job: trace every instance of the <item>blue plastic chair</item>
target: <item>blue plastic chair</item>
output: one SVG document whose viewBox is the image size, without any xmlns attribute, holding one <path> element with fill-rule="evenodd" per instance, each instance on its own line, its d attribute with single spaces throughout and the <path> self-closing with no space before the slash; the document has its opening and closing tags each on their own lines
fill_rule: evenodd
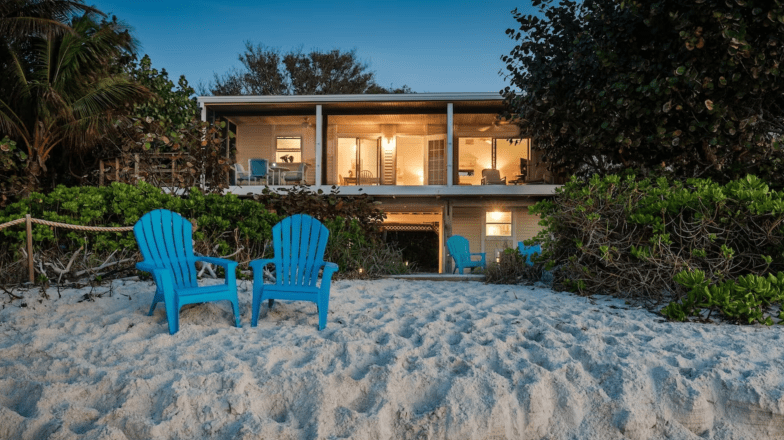
<svg viewBox="0 0 784 440">
<path fill-rule="evenodd" d="M 267 159 L 249 159 L 250 179 L 263 179 L 266 181 L 268 170 L 267 163 L 268 165 Z"/>
<path fill-rule="evenodd" d="M 527 266 L 533 266 L 532 258 L 536 255 L 541 255 L 542 251 L 540 244 L 536 244 L 531 246 L 526 246 L 521 240 L 518 244 L 518 249 L 521 254 L 526 261 Z"/>
<path fill-rule="evenodd" d="M 194 255 L 192 244 L 192 224 L 180 215 L 169 210 L 159 209 L 146 214 L 134 225 L 134 235 L 145 261 L 136 264 L 137 269 L 151 273 L 156 283 L 157 287 L 148 316 L 151 316 L 158 302 L 164 301 L 170 334 L 175 334 L 179 329 L 179 309 L 187 304 L 226 300 L 232 303 L 236 327 L 240 327 L 240 318 L 235 274 L 236 262 L 228 260 Z M 198 261 L 219 265 L 225 268 L 225 283 L 221 285 L 198 287 L 196 265 Z"/>
<path fill-rule="evenodd" d="M 464 269 L 469 267 L 472 271 L 474 267 L 486 268 L 486 253 L 470 253 L 469 241 L 465 238 L 459 235 L 454 235 L 447 240 L 447 246 L 450 254 L 454 260 L 456 266 L 453 273 L 459 269 L 462 275 Z M 472 256 L 480 256 L 481 260 L 474 260 Z"/>
<path fill-rule="evenodd" d="M 332 276 L 339 269 L 336 264 L 323 261 L 324 254 L 329 234 L 328 229 L 317 220 L 305 214 L 298 214 L 284 219 L 274 226 L 272 230 L 274 251 L 274 258 L 250 261 L 254 275 L 251 327 L 257 326 L 261 303 L 267 298 L 271 310 L 275 299 L 297 300 L 314 302 L 317 306 L 319 318 L 319 331 L 326 327 L 331 280 Z M 274 284 L 264 284 L 263 269 L 269 264 L 274 264 L 276 271 Z M 318 275 L 322 268 L 323 272 L 320 285 L 318 283 Z"/>
</svg>

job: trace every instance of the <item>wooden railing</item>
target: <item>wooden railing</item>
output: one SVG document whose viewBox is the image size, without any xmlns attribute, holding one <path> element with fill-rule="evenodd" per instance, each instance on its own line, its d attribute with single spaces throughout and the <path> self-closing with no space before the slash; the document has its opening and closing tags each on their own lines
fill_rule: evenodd
<svg viewBox="0 0 784 440">
<path fill-rule="evenodd" d="M 178 167 L 177 160 L 185 160 L 180 153 L 156 153 L 148 156 L 151 163 L 145 164 L 140 163 L 139 154 L 134 154 L 133 166 L 126 169 L 125 170 L 120 158 L 100 160 L 99 165 L 99 185 L 104 186 L 107 181 L 122 181 L 134 183 L 139 180 L 142 175 L 148 176 L 144 180 L 154 180 L 165 185 L 178 186 L 178 173 L 186 167 L 182 166 Z"/>
</svg>

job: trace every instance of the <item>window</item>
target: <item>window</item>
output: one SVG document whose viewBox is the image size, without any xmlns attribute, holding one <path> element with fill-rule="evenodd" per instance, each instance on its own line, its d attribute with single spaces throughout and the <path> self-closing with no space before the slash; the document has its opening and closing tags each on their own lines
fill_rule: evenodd
<svg viewBox="0 0 784 440">
<path fill-rule="evenodd" d="M 275 162 L 293 162 L 297 163 L 302 162 L 302 141 L 300 137 L 277 137 L 276 148 Z"/>
<path fill-rule="evenodd" d="M 428 185 L 446 185 L 446 176 L 445 167 L 446 163 L 445 156 L 445 139 L 438 139 L 428 141 Z"/>
<path fill-rule="evenodd" d="M 511 211 L 493 211 L 486 213 L 486 236 L 489 237 L 511 237 L 512 227 L 512 220 Z"/>
</svg>

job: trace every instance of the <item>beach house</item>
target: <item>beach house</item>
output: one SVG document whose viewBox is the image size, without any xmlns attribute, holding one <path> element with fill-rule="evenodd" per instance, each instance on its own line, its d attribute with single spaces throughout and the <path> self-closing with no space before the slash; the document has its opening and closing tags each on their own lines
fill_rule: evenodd
<svg viewBox="0 0 784 440">
<path fill-rule="evenodd" d="M 274 188 L 303 183 L 328 192 L 336 185 L 343 197 L 365 193 L 373 196 L 388 215 L 383 228 L 389 231 L 432 231 L 438 247 L 438 270 L 449 271 L 451 262 L 445 248 L 446 239 L 453 235 L 462 235 L 470 240 L 471 252 L 485 252 L 490 260 L 506 247 L 515 247 L 518 241 L 532 237 L 539 229 L 537 217 L 528 214 L 527 207 L 543 197 L 550 196 L 561 181 L 539 162 L 528 138 L 521 134 L 519 127 L 502 119 L 503 99 L 496 93 L 425 93 L 418 94 L 259 96 L 206 96 L 198 98 L 203 121 L 225 121 L 236 136 L 228 141 L 227 158 L 231 149 L 236 151 L 229 191 L 238 194 L 260 193 L 265 185 Z"/>
</svg>

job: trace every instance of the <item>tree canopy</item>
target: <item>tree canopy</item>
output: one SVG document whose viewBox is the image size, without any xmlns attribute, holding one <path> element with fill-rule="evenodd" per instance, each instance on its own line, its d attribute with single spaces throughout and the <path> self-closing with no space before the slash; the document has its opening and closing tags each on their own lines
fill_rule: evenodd
<svg viewBox="0 0 784 440">
<path fill-rule="evenodd" d="M 520 43 L 504 58 L 510 83 L 503 91 L 510 113 L 532 137 L 551 167 L 569 173 L 603 173 L 623 166 L 647 170 L 661 168 L 683 177 L 710 176 L 724 181 L 753 172 L 782 184 L 782 154 L 778 141 L 784 129 L 784 81 L 781 72 L 784 55 L 784 7 L 779 1 L 663 0 L 649 2 L 608 0 L 569 1 L 533 0 L 540 13 L 526 15 L 515 10 L 513 14 L 521 28 L 506 30 L 509 36 Z"/>
<path fill-rule="evenodd" d="M 127 112 L 126 106 L 149 96 L 145 88 L 129 78 L 118 66 L 135 51 L 135 43 L 126 26 L 115 18 L 108 20 L 89 9 L 81 15 L 77 15 L 84 8 L 75 8 L 67 21 L 47 30 L 34 27 L 26 37 L 8 34 L 6 39 L 0 36 L 0 100 L 0 133 L 7 134 L 25 154 L 28 190 L 37 189 L 40 176 L 47 172 L 47 163 L 51 156 L 63 150 L 86 151 L 104 137 Z M 58 13 L 46 19 L 52 21 L 64 18 Z M 31 0 L 28 4 L 48 3 Z"/>
<path fill-rule="evenodd" d="M 148 55 L 144 55 L 140 60 L 132 60 L 128 66 L 131 79 L 148 89 L 151 94 L 150 99 L 136 104 L 133 109 L 131 116 L 138 119 L 143 119 L 150 117 L 171 128 L 182 128 L 188 126 L 192 120 L 199 117 L 198 105 L 194 96 L 196 92 L 189 84 L 184 75 L 180 76 L 177 84 L 170 80 L 166 69 L 159 70 L 152 67 L 152 61 Z"/>
<path fill-rule="evenodd" d="M 328 52 L 314 51 L 307 53 L 297 50 L 283 54 L 279 50 L 246 42 L 246 51 L 238 56 L 243 66 L 242 70 L 233 70 L 221 76 L 216 73 L 208 86 L 202 88 L 202 92 L 208 92 L 214 95 L 279 95 L 334 94 L 395 93 L 410 93 L 414 92 L 407 86 L 385 88 L 376 83 L 374 72 L 368 70 L 369 66 L 358 60 L 355 51 L 343 52 L 337 49 Z"/>
</svg>

